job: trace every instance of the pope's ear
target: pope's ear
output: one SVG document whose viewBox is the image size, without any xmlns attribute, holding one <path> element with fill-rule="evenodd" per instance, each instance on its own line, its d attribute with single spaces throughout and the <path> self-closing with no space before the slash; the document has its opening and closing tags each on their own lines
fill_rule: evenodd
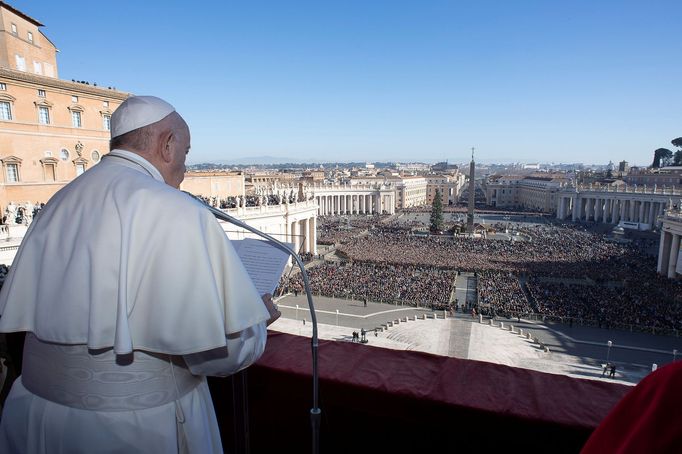
<svg viewBox="0 0 682 454">
<path fill-rule="evenodd" d="M 173 158 L 172 153 L 172 147 L 173 135 L 170 131 L 169 133 L 163 136 L 160 145 L 160 152 L 162 157 L 165 162 L 171 162 Z"/>
</svg>

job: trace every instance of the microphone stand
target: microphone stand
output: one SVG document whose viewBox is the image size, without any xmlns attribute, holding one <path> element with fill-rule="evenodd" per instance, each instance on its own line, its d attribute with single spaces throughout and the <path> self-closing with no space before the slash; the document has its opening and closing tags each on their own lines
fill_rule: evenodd
<svg viewBox="0 0 682 454">
<path fill-rule="evenodd" d="M 312 361 L 313 383 L 313 407 L 310 411 L 312 430 L 312 450 L 313 454 L 319 454 L 319 434 L 321 418 L 321 410 L 318 404 L 319 391 L 318 382 L 318 345 L 319 347 L 318 337 L 317 320 L 310 288 L 308 276 L 303 263 L 297 253 L 284 243 L 267 234 L 220 210 L 207 204 L 201 199 L 186 191 L 182 191 L 199 202 L 211 211 L 216 218 L 230 223 L 255 234 L 265 239 L 273 246 L 289 254 L 296 262 L 300 269 L 303 280 L 310 312 L 312 324 L 312 337 L 311 341 Z"/>
</svg>

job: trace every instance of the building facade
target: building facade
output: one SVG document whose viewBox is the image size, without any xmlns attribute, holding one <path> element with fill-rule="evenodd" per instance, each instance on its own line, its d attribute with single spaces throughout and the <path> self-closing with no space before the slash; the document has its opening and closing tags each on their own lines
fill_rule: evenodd
<svg viewBox="0 0 682 454">
<path fill-rule="evenodd" d="M 486 203 L 490 206 L 502 208 L 519 208 L 540 211 L 546 213 L 555 213 L 557 208 L 557 195 L 561 188 L 566 185 L 568 180 L 564 177 L 558 175 L 508 176 L 495 175 L 484 182 L 484 190 L 486 198 Z"/>
<path fill-rule="evenodd" d="M 649 230 L 657 227 L 659 222 L 659 216 L 663 215 L 673 199 L 678 200 L 682 194 L 682 190 L 640 187 L 623 185 L 619 186 L 608 186 L 590 185 L 586 186 L 565 186 L 558 195 L 557 219 L 570 219 L 574 221 L 590 221 L 615 224 L 624 223 L 629 227 L 640 230 Z"/>
<path fill-rule="evenodd" d="M 657 272 L 662 275 L 672 279 L 680 278 L 682 274 L 682 252 L 680 249 L 682 234 L 682 211 L 678 208 L 674 209 L 668 209 L 665 214 L 661 217 L 662 224 L 657 268 Z"/>
<path fill-rule="evenodd" d="M 320 184 L 306 187 L 305 192 L 313 196 L 319 207 L 319 215 L 370 214 L 394 214 L 396 205 L 395 198 L 396 191 L 391 183 L 383 184 L 378 183 L 370 184 L 357 183 L 359 184 Z"/>
<path fill-rule="evenodd" d="M 427 181 L 427 198 L 426 203 L 432 206 L 435 196 L 436 190 L 440 191 L 441 199 L 441 203 L 445 206 L 456 204 L 459 198 L 461 190 L 465 183 L 465 176 L 456 171 L 453 175 L 428 175 L 425 177 Z"/>
<path fill-rule="evenodd" d="M 243 172 L 187 172 L 183 181 L 181 184 L 180 189 L 202 197 L 222 199 L 229 197 L 245 196 L 245 181 Z"/>
<path fill-rule="evenodd" d="M 111 114 L 130 94 L 85 83 L 57 79 L 56 47 L 40 32 L 41 23 L 4 3 L 0 2 L 0 112 L 0 164 L 2 168 L 0 179 L 0 207 L 4 212 L 10 202 L 21 206 L 28 203 L 44 203 L 57 191 L 80 174 L 99 162 L 100 158 L 109 151 L 110 125 Z"/>
<path fill-rule="evenodd" d="M 682 189 L 682 166 L 671 166 L 657 169 L 653 169 L 636 167 L 631 168 L 628 174 L 623 176 L 623 180 L 629 185 L 633 185 L 662 188 L 671 188 Z"/>
<path fill-rule="evenodd" d="M 313 199 L 289 204 L 267 205 L 251 207 L 241 207 L 229 209 L 223 211 L 266 233 L 283 242 L 292 243 L 294 250 L 300 253 L 309 253 L 317 256 L 316 234 L 318 205 Z M 246 238 L 260 238 L 252 234 L 223 221 L 219 221 L 224 230 L 229 238 L 235 240 Z"/>
</svg>

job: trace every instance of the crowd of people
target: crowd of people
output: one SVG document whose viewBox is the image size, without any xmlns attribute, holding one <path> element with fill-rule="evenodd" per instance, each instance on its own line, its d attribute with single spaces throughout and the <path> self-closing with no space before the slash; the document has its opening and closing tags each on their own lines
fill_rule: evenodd
<svg viewBox="0 0 682 454">
<path fill-rule="evenodd" d="M 450 307 L 456 275 L 456 271 L 446 271 L 434 268 L 412 266 L 384 265 L 368 263 L 349 262 L 345 263 L 325 263 L 307 270 L 312 293 L 335 298 L 347 298 L 359 300 L 367 299 L 375 302 L 400 303 L 436 309 L 445 309 Z M 296 293 L 302 291 L 303 284 L 299 273 L 283 279 L 281 285 L 285 292 Z"/>
<path fill-rule="evenodd" d="M 656 257 L 646 252 L 656 241 L 642 238 L 629 243 L 616 242 L 582 225 L 556 221 L 540 225 L 530 225 L 516 229 L 530 241 L 509 241 L 481 238 L 420 236 L 413 233 L 426 225 L 415 220 L 395 219 L 380 223 L 374 218 L 368 218 L 365 225 L 352 224 L 352 229 L 339 230 L 340 219 L 331 217 L 322 224 L 322 237 L 332 238 L 333 243 L 338 244 L 337 253 L 352 266 L 315 269 L 317 291 L 328 296 L 356 297 L 363 294 L 379 301 L 397 298 L 391 282 L 401 283 L 413 276 L 415 270 L 439 270 L 446 273 L 461 271 L 475 272 L 478 276 L 479 308 L 483 314 L 508 315 L 533 313 L 608 326 L 612 326 L 682 330 L 682 283 L 656 275 Z M 399 297 L 411 303 L 420 301 L 420 296 L 401 292 Z M 526 293 L 522 283 L 527 281 Z"/>
<path fill-rule="evenodd" d="M 639 282 L 627 282 L 621 285 L 595 285 L 589 282 L 584 284 L 549 282 L 536 278 L 530 278 L 527 285 L 532 298 L 536 302 L 538 313 L 555 317 L 566 318 L 571 322 L 576 320 L 608 327 L 648 327 L 664 330 L 682 330 L 682 292 L 679 284 L 664 277 L 644 275 Z"/>
<path fill-rule="evenodd" d="M 655 267 L 655 259 L 641 255 L 638 248 L 625 244 L 610 242 L 599 236 L 571 226 L 553 225 L 538 225 L 519 230 L 530 237 L 531 241 L 506 241 L 477 238 L 458 237 L 454 238 L 424 237 L 415 236 L 408 231 L 374 229 L 366 236 L 356 238 L 340 246 L 337 250 L 351 260 L 378 263 L 419 265 L 473 272 L 477 271 L 494 270 L 548 276 L 585 278 L 590 277 L 602 281 L 629 279 Z"/>
<path fill-rule="evenodd" d="M 489 270 L 478 273 L 479 311 L 485 315 L 497 315 L 510 317 L 514 314 L 527 313 L 532 313 L 533 309 L 528 300 L 521 287 L 518 277 L 512 273 Z"/>
<path fill-rule="evenodd" d="M 352 216 L 348 217 L 328 216 L 320 216 L 317 220 L 317 244 L 328 245 L 343 244 L 363 234 L 369 229 L 381 224 L 389 217 L 385 215 L 372 215 L 370 216 Z"/>
</svg>

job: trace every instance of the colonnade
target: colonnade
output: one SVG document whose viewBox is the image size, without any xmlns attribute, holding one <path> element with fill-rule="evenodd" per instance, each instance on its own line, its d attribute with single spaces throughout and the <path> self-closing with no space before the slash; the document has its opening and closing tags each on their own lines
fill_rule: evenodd
<svg viewBox="0 0 682 454">
<path fill-rule="evenodd" d="M 682 258 L 680 248 L 682 233 L 682 215 L 678 209 L 676 211 L 668 213 L 663 217 L 663 223 L 661 231 L 657 269 L 658 273 L 669 278 L 675 278 L 682 274 Z"/>
<path fill-rule="evenodd" d="M 393 191 L 380 191 L 371 194 L 365 193 L 342 192 L 337 194 L 332 194 L 314 195 L 319 207 L 318 214 L 323 215 L 356 214 L 395 214 L 395 195 Z"/>
<path fill-rule="evenodd" d="M 302 253 L 310 253 L 317 256 L 317 203 L 313 199 L 299 202 L 274 205 L 263 205 L 251 207 L 240 207 L 224 210 L 229 214 L 258 229 L 273 236 L 280 241 L 291 243 L 295 251 Z M 247 237 L 253 237 L 253 234 L 234 227 L 230 224 L 221 222 L 229 238 L 237 240 Z"/>
<path fill-rule="evenodd" d="M 287 241 L 294 244 L 294 250 L 300 253 L 310 253 L 314 255 L 317 255 L 316 238 L 317 219 L 315 215 L 307 218 L 288 222 Z"/>
<path fill-rule="evenodd" d="M 561 196 L 558 203 L 557 214 L 557 219 L 565 219 L 570 215 L 572 221 L 591 221 L 616 224 L 622 221 L 635 222 L 642 224 L 646 224 L 651 228 L 656 224 L 658 217 L 662 215 L 667 205 L 665 198 L 658 200 L 635 198 L 618 198 L 613 196 L 599 195 L 586 195 L 576 194 L 572 196 Z"/>
</svg>

